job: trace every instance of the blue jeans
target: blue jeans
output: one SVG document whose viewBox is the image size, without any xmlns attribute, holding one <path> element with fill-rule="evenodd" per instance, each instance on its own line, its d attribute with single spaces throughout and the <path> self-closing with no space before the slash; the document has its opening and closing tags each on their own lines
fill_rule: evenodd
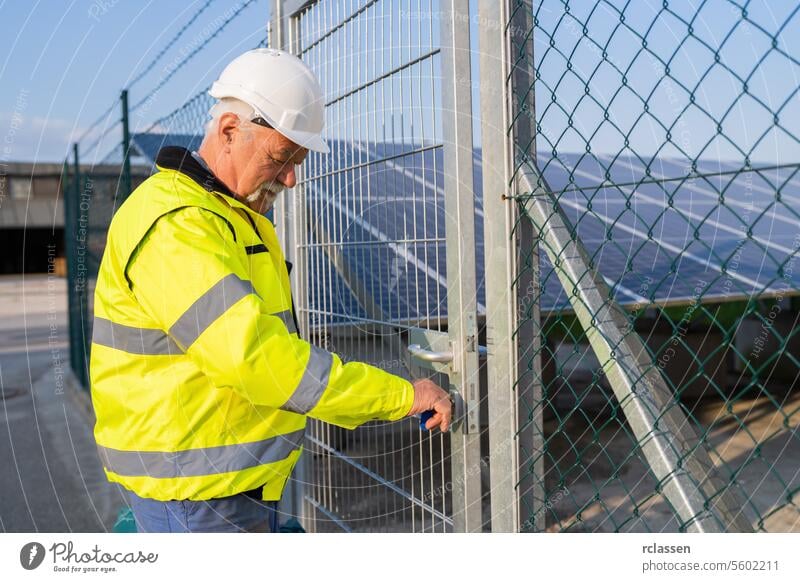
<svg viewBox="0 0 800 582">
<path fill-rule="evenodd" d="M 131 508 L 135 518 L 138 532 L 164 532 L 177 533 L 202 532 L 277 532 L 277 501 L 262 501 L 243 494 L 222 498 L 200 501 L 181 500 L 161 501 L 140 497 L 132 492 L 127 491 Z"/>
</svg>

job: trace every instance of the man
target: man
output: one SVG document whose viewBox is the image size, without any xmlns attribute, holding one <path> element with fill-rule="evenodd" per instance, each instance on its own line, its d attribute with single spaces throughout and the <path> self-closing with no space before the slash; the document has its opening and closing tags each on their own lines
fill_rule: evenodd
<svg viewBox="0 0 800 582">
<path fill-rule="evenodd" d="M 91 357 L 92 398 L 97 418 L 95 437 L 108 479 L 128 489 L 139 531 L 275 531 L 274 507 L 301 452 L 306 415 L 351 429 L 371 419 L 395 420 L 429 410 L 435 411 L 426 426 L 448 431 L 452 408 L 447 393 L 428 380 L 410 382 L 364 363 L 347 363 L 298 337 L 286 263 L 271 223 L 262 215 L 282 189 L 295 186 L 295 170 L 310 150 L 328 151 L 321 134 L 324 121 L 323 93 L 312 72 L 297 58 L 280 50 L 258 49 L 245 53 L 228 65 L 210 91 L 216 102 L 199 152 L 166 146 L 158 153 L 158 171 L 133 192 L 112 219 L 97 282 Z"/>
</svg>

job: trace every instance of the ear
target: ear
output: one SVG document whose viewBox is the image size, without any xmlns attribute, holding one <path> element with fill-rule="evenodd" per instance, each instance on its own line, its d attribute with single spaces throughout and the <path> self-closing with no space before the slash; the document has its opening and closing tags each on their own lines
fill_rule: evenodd
<svg viewBox="0 0 800 582">
<path fill-rule="evenodd" d="M 230 144 L 233 140 L 239 130 L 240 121 L 237 115 L 230 112 L 226 112 L 220 116 L 217 128 L 217 136 L 221 144 Z"/>
</svg>

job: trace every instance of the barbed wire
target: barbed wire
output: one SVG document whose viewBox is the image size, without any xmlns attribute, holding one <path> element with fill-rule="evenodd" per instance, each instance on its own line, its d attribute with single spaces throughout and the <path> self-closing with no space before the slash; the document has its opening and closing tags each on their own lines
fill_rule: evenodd
<svg viewBox="0 0 800 582">
<path fill-rule="evenodd" d="M 146 95 L 135 104 L 128 109 L 132 113 L 149 100 L 151 96 L 161 89 L 180 69 L 200 52 L 212 40 L 226 28 L 230 22 L 231 22 L 248 7 L 256 1 L 254 0 L 247 0 L 195 49 L 186 56 L 183 60 L 173 67 L 171 71 Z"/>
<path fill-rule="evenodd" d="M 115 99 L 113 103 L 93 122 L 90 125 L 75 141 L 78 143 L 82 142 L 97 126 L 111 114 L 113 110 L 117 107 L 119 102 Z"/>
<path fill-rule="evenodd" d="M 215 0 L 207 0 L 205 4 L 196 12 L 188 22 L 186 22 L 173 38 L 169 41 L 145 68 L 142 72 L 137 75 L 133 80 L 128 83 L 127 88 L 129 89 L 134 85 L 153 69 L 157 63 L 175 43 L 189 28 L 197 19 Z"/>
</svg>

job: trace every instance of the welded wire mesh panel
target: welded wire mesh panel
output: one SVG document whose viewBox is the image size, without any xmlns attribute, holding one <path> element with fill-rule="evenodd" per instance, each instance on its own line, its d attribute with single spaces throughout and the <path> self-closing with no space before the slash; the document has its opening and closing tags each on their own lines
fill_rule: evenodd
<svg viewBox="0 0 800 582">
<path fill-rule="evenodd" d="M 314 70 L 326 94 L 326 138 L 332 151 L 328 154 L 309 153 L 295 199 L 300 277 L 308 285 L 298 309 L 311 340 L 349 360 L 365 361 L 398 375 L 410 377 L 406 349 L 409 326 L 443 330 L 447 322 L 441 120 L 437 110 L 441 98 L 439 39 L 438 2 L 426 0 L 321 0 L 292 15 L 291 48 Z M 320 531 L 445 531 L 450 529 L 448 440 L 421 432 L 416 421 L 409 419 L 398 424 L 370 423 L 351 432 L 319 422 L 310 422 L 306 449 L 309 461 L 306 496 L 313 517 L 310 527 Z"/>
<path fill-rule="evenodd" d="M 625 309 L 623 337 L 637 333 L 646 348 L 645 369 L 661 373 L 674 403 L 716 467 L 723 483 L 706 496 L 705 509 L 726 492 L 739 502 L 738 510 L 754 530 L 800 531 L 800 483 L 800 392 L 796 383 L 800 370 L 800 262 L 800 102 L 798 98 L 800 17 L 796 4 L 713 0 L 698 3 L 601 1 L 587 2 L 511 0 L 512 12 L 530 9 L 531 29 L 512 35 L 511 65 L 535 69 L 532 83 L 514 89 L 519 111 L 535 110 L 535 141 L 516 139 L 515 170 L 532 169 L 567 225 L 569 239 L 583 244 L 588 265 L 582 281 L 597 273 L 607 306 L 613 300 Z M 608 322 L 579 323 L 574 309 L 579 281 L 567 286 L 558 273 L 564 254 L 543 244 L 523 252 L 522 270 L 532 268 L 531 253 L 538 252 L 540 285 L 523 291 L 519 326 L 526 324 L 534 302 L 542 308 L 542 399 L 534 404 L 543 414 L 543 449 L 532 453 L 544 462 L 544 474 L 532 475 L 546 493 L 540 503 L 524 508 L 532 525 L 544 513 L 547 531 L 673 531 L 691 528 L 695 517 L 679 517 L 663 486 L 684 469 L 681 459 L 658 479 L 643 445 L 659 431 L 658 422 L 645 439 L 635 433 L 605 374 L 615 356 L 598 360 L 586 337 Z M 520 192 L 521 221 L 533 218 L 524 209 L 531 193 Z M 538 237 L 543 241 L 550 221 L 535 220 Z M 513 118 L 511 130 L 515 131 L 530 118 L 521 114 Z M 531 32 L 534 57 L 519 43 Z M 533 410 L 524 410 L 520 418 L 534 418 Z"/>
</svg>

